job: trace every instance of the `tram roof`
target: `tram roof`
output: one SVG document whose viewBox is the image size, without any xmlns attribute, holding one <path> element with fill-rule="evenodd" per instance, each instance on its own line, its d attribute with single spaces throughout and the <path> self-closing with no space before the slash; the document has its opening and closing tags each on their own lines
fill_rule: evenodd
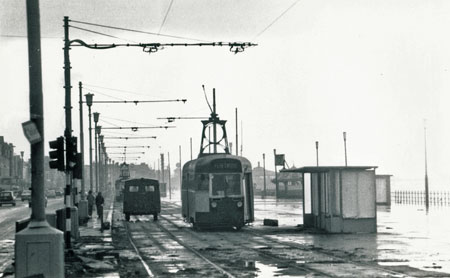
<svg viewBox="0 0 450 278">
<path fill-rule="evenodd" d="M 334 170 L 342 170 L 351 171 L 358 170 L 358 171 L 375 169 L 379 166 L 306 166 L 298 168 L 293 168 L 280 170 L 280 172 L 288 172 L 309 173 L 313 173 L 328 172 Z"/>
</svg>

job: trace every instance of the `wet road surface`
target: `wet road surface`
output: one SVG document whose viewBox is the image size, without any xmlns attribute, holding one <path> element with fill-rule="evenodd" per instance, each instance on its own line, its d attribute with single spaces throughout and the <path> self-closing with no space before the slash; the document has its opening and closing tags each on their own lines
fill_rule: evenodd
<svg viewBox="0 0 450 278">
<path fill-rule="evenodd" d="M 16 206 L 4 205 L 0 207 L 0 278 L 7 267 L 11 265 L 14 255 L 15 222 L 22 219 L 29 218 L 31 214 L 31 208 L 28 207 L 28 201 L 23 201 L 17 200 Z M 63 198 L 58 198 L 56 199 L 48 199 L 48 205 L 47 203 L 46 213 L 54 213 L 58 209 L 63 207 Z"/>
</svg>

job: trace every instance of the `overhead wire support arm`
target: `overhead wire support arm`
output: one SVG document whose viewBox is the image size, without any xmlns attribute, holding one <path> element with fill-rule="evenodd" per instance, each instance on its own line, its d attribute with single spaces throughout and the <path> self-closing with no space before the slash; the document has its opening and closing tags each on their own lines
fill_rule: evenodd
<svg viewBox="0 0 450 278">
<path fill-rule="evenodd" d="M 258 46 L 257 44 L 249 42 L 216 42 L 194 43 L 128 43 L 96 44 L 89 44 L 79 39 L 69 41 L 69 46 L 81 46 L 86 47 L 92 49 L 98 49 L 98 50 L 114 48 L 119 47 L 141 47 L 143 51 L 149 53 L 153 53 L 166 47 L 178 47 L 185 46 L 183 47 L 199 46 L 197 47 L 208 46 L 229 47 L 230 51 L 236 54 L 244 51 L 248 47 Z"/>
<path fill-rule="evenodd" d="M 126 139 L 124 140 L 133 139 L 145 139 L 143 138 L 155 139 L 158 137 L 154 136 L 144 136 L 128 137 L 120 137 L 111 136 L 107 137 L 103 137 L 103 139 Z"/>
<path fill-rule="evenodd" d="M 173 122 L 177 119 L 209 119 L 206 117 L 160 117 L 156 119 L 163 120 L 167 120 L 169 122 Z"/>
<path fill-rule="evenodd" d="M 136 131 L 139 129 L 150 129 L 163 128 L 167 129 L 168 128 L 175 128 L 175 126 L 141 126 L 139 127 L 136 126 L 132 127 L 102 127 L 102 130 L 111 129 L 130 129 L 135 132 Z"/>
<path fill-rule="evenodd" d="M 92 101 L 92 103 L 131 103 L 136 105 L 139 103 L 153 103 L 172 102 L 181 102 L 186 103 L 187 99 L 175 99 L 171 100 L 106 100 Z"/>
</svg>

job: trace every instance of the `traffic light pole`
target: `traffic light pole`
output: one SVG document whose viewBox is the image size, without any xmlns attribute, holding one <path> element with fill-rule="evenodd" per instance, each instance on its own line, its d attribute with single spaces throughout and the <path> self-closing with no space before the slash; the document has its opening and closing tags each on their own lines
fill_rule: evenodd
<svg viewBox="0 0 450 278">
<path fill-rule="evenodd" d="M 42 81 L 41 60 L 40 25 L 39 0 L 27 0 L 26 5 L 28 41 L 29 81 L 30 120 L 36 127 L 40 140 L 36 142 L 31 142 L 31 186 L 32 190 L 31 215 L 30 222 L 26 228 L 15 235 L 15 278 L 28 277 L 36 275 L 41 275 L 47 277 L 64 277 L 64 261 L 63 236 L 61 232 L 49 226 L 46 220 L 45 209 L 45 198 L 44 191 L 45 187 L 44 158 L 44 123 Z"/>
<path fill-rule="evenodd" d="M 77 209 L 73 207 L 72 188 L 72 171 L 69 166 L 71 164 L 69 152 L 70 148 L 72 134 L 71 99 L 71 80 L 69 50 L 70 50 L 69 29 L 69 19 L 66 15 L 64 18 L 64 77 L 65 85 L 64 83 L 65 93 L 65 130 L 64 134 L 66 141 L 66 169 L 65 173 L 66 177 L 65 200 L 66 216 L 66 229 L 65 236 L 66 248 L 71 248 L 71 235 L 77 236 L 78 231 L 72 231 L 72 226 L 76 227 L 78 223 L 72 223 L 79 220 L 73 215 L 74 222 L 72 219 L 71 214 L 77 214 Z"/>
</svg>

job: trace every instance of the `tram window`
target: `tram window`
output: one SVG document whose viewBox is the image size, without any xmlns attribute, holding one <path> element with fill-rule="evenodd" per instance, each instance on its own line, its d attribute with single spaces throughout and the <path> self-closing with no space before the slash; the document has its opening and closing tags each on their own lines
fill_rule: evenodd
<svg viewBox="0 0 450 278">
<path fill-rule="evenodd" d="M 200 174 L 198 177 L 199 182 L 200 181 L 198 186 L 198 190 L 205 190 L 207 191 L 209 187 L 209 176 L 204 174 Z"/>
<path fill-rule="evenodd" d="M 145 187 L 145 191 L 148 192 L 154 192 L 155 190 L 154 186 L 150 185 L 146 186 Z"/>
<path fill-rule="evenodd" d="M 240 174 L 214 174 L 212 178 L 212 192 L 211 192 L 213 196 L 224 196 L 241 195 L 241 185 Z"/>
<path fill-rule="evenodd" d="M 139 192 L 139 187 L 137 186 L 129 186 L 129 192 Z"/>
</svg>

